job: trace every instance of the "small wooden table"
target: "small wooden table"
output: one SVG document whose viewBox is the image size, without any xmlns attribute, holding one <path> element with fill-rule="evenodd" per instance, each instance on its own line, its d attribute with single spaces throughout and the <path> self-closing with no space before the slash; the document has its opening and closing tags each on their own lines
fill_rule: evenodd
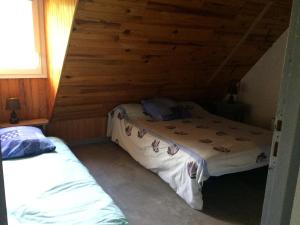
<svg viewBox="0 0 300 225">
<path fill-rule="evenodd" d="M 46 128 L 49 122 L 49 120 L 44 118 L 40 118 L 42 119 L 25 120 L 20 120 L 17 124 L 5 123 L 0 123 L 0 128 L 4 128 L 18 126 L 32 126 L 41 127 L 43 130 L 43 132 L 46 132 Z"/>
</svg>

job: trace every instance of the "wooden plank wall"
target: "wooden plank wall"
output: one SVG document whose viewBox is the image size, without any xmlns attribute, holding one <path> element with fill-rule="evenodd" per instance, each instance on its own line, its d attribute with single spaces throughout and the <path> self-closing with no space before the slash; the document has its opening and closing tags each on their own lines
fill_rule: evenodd
<svg viewBox="0 0 300 225">
<path fill-rule="evenodd" d="M 228 82 L 233 78 L 240 79 L 254 64 L 288 26 L 291 0 L 192 0 L 188 1 L 180 0 L 79 0 L 76 11 L 76 0 L 45 0 L 45 24 L 47 40 L 49 82 L 45 79 L 32 79 L 0 80 L 0 120 L 7 121 L 9 114 L 4 108 L 6 98 L 12 96 L 20 96 L 22 107 L 19 115 L 24 119 L 46 117 L 48 112 L 53 119 L 49 128 L 50 134 L 59 136 L 69 140 L 74 140 L 97 137 L 105 133 L 106 115 L 115 105 L 126 102 L 135 102 L 147 97 L 158 96 L 168 96 L 178 99 L 202 99 L 217 98 L 223 95 L 226 90 Z M 71 31 L 68 50 L 68 37 L 75 11 L 74 25 Z M 48 86 L 49 96 L 46 92 Z"/>
<path fill-rule="evenodd" d="M 156 96 L 168 96 L 178 99 L 204 99 L 221 97 L 227 89 L 228 82 L 232 79 L 241 79 L 245 74 L 288 26 L 291 0 L 192 0 L 188 1 L 180 0 L 142 0 L 138 1 L 124 0 L 79 0 L 72 31 L 53 113 L 53 120 L 62 120 L 101 117 L 105 117 L 108 111 L 120 103 L 139 101 L 144 98 Z"/>
<path fill-rule="evenodd" d="M 19 97 L 21 105 L 21 109 L 17 113 L 20 119 L 28 119 L 43 118 L 47 118 L 48 114 L 48 108 L 47 99 L 48 95 L 47 88 L 47 79 L 0 79 L 0 122 L 6 122 L 9 120 L 10 112 L 5 109 L 6 99 L 10 97 Z"/>
<path fill-rule="evenodd" d="M 52 121 L 48 127 L 48 135 L 59 137 L 71 144 L 78 143 L 87 140 L 98 139 L 105 136 L 106 130 L 106 118 L 102 117 L 97 117 L 93 118 L 89 118 L 77 119 L 66 120 Z"/>
</svg>

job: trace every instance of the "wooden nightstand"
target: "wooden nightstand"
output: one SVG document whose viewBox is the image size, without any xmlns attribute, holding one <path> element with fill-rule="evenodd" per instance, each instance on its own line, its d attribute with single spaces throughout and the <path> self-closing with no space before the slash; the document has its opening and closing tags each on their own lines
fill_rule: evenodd
<svg viewBox="0 0 300 225">
<path fill-rule="evenodd" d="M 42 118 L 42 119 L 25 120 L 20 120 L 19 123 L 15 124 L 5 123 L 0 123 L 0 128 L 4 128 L 18 126 L 30 126 L 39 127 L 44 131 L 42 132 L 46 133 L 46 129 L 49 122 L 49 120 L 47 119 Z"/>
<path fill-rule="evenodd" d="M 213 105 L 212 113 L 229 119 L 242 122 L 244 121 L 245 115 L 248 110 L 248 109 L 247 105 L 239 102 L 232 103 L 222 102 L 215 102 L 211 105 Z"/>
</svg>

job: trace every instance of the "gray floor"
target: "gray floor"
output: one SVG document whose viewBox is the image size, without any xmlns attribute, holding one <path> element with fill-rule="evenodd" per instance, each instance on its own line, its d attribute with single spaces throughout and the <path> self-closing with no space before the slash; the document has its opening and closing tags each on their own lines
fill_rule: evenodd
<svg viewBox="0 0 300 225">
<path fill-rule="evenodd" d="M 216 225 L 233 224 L 258 225 L 260 220 L 265 184 L 266 168 L 251 171 L 249 172 L 209 179 L 205 184 L 203 192 L 204 196 L 204 211 L 197 211 L 192 209 L 165 183 L 155 174 L 145 169 L 135 161 L 123 150 L 114 144 L 110 143 L 103 143 L 80 146 L 73 148 L 75 154 L 90 171 L 91 173 L 107 193 L 111 196 L 127 217 L 131 225 Z"/>
</svg>

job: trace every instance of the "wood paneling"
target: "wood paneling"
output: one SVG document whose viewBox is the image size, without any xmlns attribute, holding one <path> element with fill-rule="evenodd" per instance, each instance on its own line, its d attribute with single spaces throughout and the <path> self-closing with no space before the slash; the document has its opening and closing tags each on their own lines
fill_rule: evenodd
<svg viewBox="0 0 300 225">
<path fill-rule="evenodd" d="M 51 122 L 47 130 L 48 131 L 48 135 L 53 136 L 59 137 L 63 139 L 69 143 L 77 143 L 81 141 L 100 138 L 100 137 L 104 137 L 106 133 L 106 128 L 107 118 L 105 117 L 98 117 L 92 118 L 94 117 L 90 118 L 71 120 L 67 120 L 63 121 L 63 120 Z"/>
<path fill-rule="evenodd" d="M 71 29 L 75 10 L 77 4 L 77 0 L 46 0 L 44 5 L 45 25 L 46 39 L 47 55 L 48 77 L 49 85 L 48 83 L 49 97 L 48 101 L 49 107 L 49 113 L 51 116 L 57 91 L 64 61 L 69 39 Z"/>
<path fill-rule="evenodd" d="M 48 97 L 47 88 L 47 79 L 0 79 L 0 121 L 9 121 L 10 111 L 5 110 L 6 100 L 9 97 L 19 97 L 21 105 L 21 109 L 17 111 L 17 113 L 20 119 L 27 119 L 46 118 L 48 114 L 47 95 Z"/>
<path fill-rule="evenodd" d="M 288 26 L 291 0 L 279 0 L 192 0 L 188 1 L 180 0 L 142 0 L 138 1 L 124 0 L 80 0 L 75 15 L 74 25 L 70 37 L 69 46 L 62 73 L 53 115 L 54 120 L 61 120 L 103 116 L 116 105 L 121 103 L 138 101 L 144 98 L 155 96 L 170 96 L 177 99 L 198 99 L 217 98 L 223 95 L 227 88 L 228 82 L 233 78 L 240 79 L 254 64 Z"/>
<path fill-rule="evenodd" d="M 20 98 L 22 108 L 18 113 L 21 119 L 45 118 L 52 114 L 53 120 L 49 126 L 49 134 L 63 138 L 70 142 L 100 137 L 105 135 L 106 113 L 118 104 L 126 102 L 137 102 L 144 98 L 156 96 L 168 96 L 178 99 L 193 99 L 197 100 L 220 97 L 226 90 L 228 82 L 232 79 L 240 79 L 254 64 L 288 26 L 291 1 L 279 0 L 189 0 L 143 0 L 137 1 L 125 0 L 45 0 L 45 23 L 48 69 L 49 79 L 20 79 L 0 80 L 0 121 L 7 121 L 10 113 L 4 109 L 6 98 L 15 96 Z"/>
</svg>

